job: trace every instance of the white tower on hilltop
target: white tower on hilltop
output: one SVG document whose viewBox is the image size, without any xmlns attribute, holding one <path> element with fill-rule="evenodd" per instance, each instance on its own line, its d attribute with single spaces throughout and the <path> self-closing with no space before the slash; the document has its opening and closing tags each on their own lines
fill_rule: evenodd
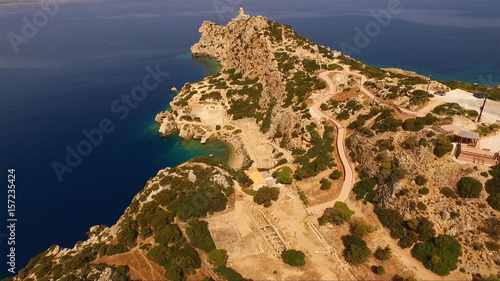
<svg viewBox="0 0 500 281">
<path fill-rule="evenodd" d="M 239 16 L 238 14 L 237 19 L 246 19 L 250 18 L 250 16 L 245 14 L 244 11 L 243 7 L 241 6 L 240 5 L 239 12 Z"/>
</svg>

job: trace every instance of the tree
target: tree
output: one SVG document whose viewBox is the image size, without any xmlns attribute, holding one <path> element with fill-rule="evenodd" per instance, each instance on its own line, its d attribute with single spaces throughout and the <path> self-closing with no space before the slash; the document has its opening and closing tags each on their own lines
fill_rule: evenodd
<svg viewBox="0 0 500 281">
<path fill-rule="evenodd" d="M 288 250 L 282 253 L 282 258 L 285 263 L 293 267 L 295 267 L 304 266 L 306 263 L 305 259 L 305 255 L 303 252 L 295 250 Z"/>
<path fill-rule="evenodd" d="M 189 237 L 191 241 L 191 245 L 204 251 L 208 253 L 216 248 L 215 244 L 208 229 L 208 222 L 201 220 L 196 219 L 198 218 L 192 218 L 187 221 L 186 227 L 186 232 Z"/>
<path fill-rule="evenodd" d="M 376 227 L 370 224 L 363 219 L 361 218 L 354 218 L 354 219 L 350 221 L 351 231 L 354 234 L 356 234 L 362 237 L 366 235 L 375 231 Z"/>
<path fill-rule="evenodd" d="M 168 244 L 173 243 L 179 241 L 182 237 L 182 234 L 180 229 L 178 225 L 176 224 L 167 224 L 169 225 L 164 225 L 160 227 L 154 231 L 154 239 L 156 243 L 168 245 Z M 184 241 L 182 238 L 182 243 Z"/>
<path fill-rule="evenodd" d="M 293 175 L 293 172 L 291 168 L 287 166 L 285 166 L 281 168 L 273 173 L 273 177 L 275 177 L 278 183 L 289 184 L 291 184 L 293 180 L 292 173 Z"/>
<path fill-rule="evenodd" d="M 483 188 L 482 183 L 477 180 L 473 178 L 469 177 L 462 177 L 457 184 L 457 187 L 459 195 L 464 198 L 479 198 L 481 192 Z"/>
<path fill-rule="evenodd" d="M 366 243 L 359 235 L 354 234 L 341 237 L 346 248 L 344 253 L 346 257 L 347 261 L 355 265 L 359 265 L 367 261 L 371 253 Z"/>
<path fill-rule="evenodd" d="M 339 201 L 335 202 L 335 203 L 333 208 L 327 208 L 324 212 L 324 213 L 318 220 L 320 225 L 323 225 L 329 222 L 336 225 L 340 225 L 344 223 L 350 219 L 355 212 L 349 209 L 347 205 L 343 202 Z"/>
<path fill-rule="evenodd" d="M 223 249 L 215 249 L 209 252 L 209 258 L 213 265 L 217 268 L 221 266 L 226 266 L 227 260 L 228 258 L 227 251 Z"/>
<path fill-rule="evenodd" d="M 321 184 L 321 190 L 327 190 L 331 188 L 332 186 L 332 184 L 328 179 L 324 178 L 323 179 L 322 178 L 320 182 Z"/>
<path fill-rule="evenodd" d="M 279 195 L 279 189 L 276 187 L 272 187 L 264 186 L 259 189 L 254 197 L 254 202 L 261 205 L 264 205 L 264 207 L 269 207 L 272 205 L 272 201 L 276 201 L 278 199 Z"/>
<path fill-rule="evenodd" d="M 418 239 L 417 235 L 415 231 L 406 231 L 406 234 L 402 237 L 399 240 L 398 245 L 402 248 L 408 248 L 414 245 L 418 240 Z"/>
<path fill-rule="evenodd" d="M 426 177 L 422 175 L 418 175 L 415 179 L 415 183 L 420 186 L 424 185 L 427 181 L 427 179 L 425 178 Z"/>
<path fill-rule="evenodd" d="M 448 235 L 441 235 L 424 243 L 417 243 L 410 252 L 412 252 L 412 256 L 423 263 L 425 267 L 440 275 L 448 275 L 449 273 L 457 268 L 458 259 L 462 254 L 462 249 L 460 243 L 454 238 Z"/>
<path fill-rule="evenodd" d="M 380 247 L 379 246 L 375 252 L 375 257 L 380 260 L 382 261 L 386 261 L 390 259 L 392 255 L 392 251 L 389 245 L 388 245 L 383 249 Z"/>
<path fill-rule="evenodd" d="M 450 139 L 445 135 L 442 134 L 437 136 L 436 145 L 434 149 L 434 153 L 437 157 L 441 158 L 442 157 L 453 150 L 453 145 Z"/>
<path fill-rule="evenodd" d="M 333 171 L 329 176 L 330 178 L 334 180 L 339 179 L 342 177 L 342 172 L 341 172 L 337 169 Z"/>
<path fill-rule="evenodd" d="M 494 209 L 498 211 L 500 211 L 500 193 L 498 193 L 494 195 L 490 195 L 487 199 L 488 204 Z"/>
<path fill-rule="evenodd" d="M 385 268 L 382 266 L 372 266 L 372 270 L 375 274 L 380 275 L 384 274 L 385 272 Z"/>
</svg>

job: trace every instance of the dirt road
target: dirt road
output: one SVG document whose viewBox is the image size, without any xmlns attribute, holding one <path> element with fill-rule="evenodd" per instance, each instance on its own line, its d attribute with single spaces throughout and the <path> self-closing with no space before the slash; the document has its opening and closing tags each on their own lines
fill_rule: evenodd
<svg viewBox="0 0 500 281">
<path fill-rule="evenodd" d="M 325 208 L 332 207 L 336 201 L 346 201 L 354 183 L 354 169 L 348 160 L 347 155 L 347 151 L 345 144 L 346 131 L 344 126 L 342 126 L 339 122 L 325 114 L 319 109 L 320 105 L 331 97 L 337 91 L 334 83 L 328 76 L 328 72 L 323 72 L 318 76 L 327 83 L 328 93 L 316 100 L 311 107 L 310 110 L 312 116 L 319 119 L 323 118 L 328 120 L 335 124 L 338 130 L 337 140 L 336 142 L 337 146 L 336 148 L 340 157 L 340 159 L 344 168 L 344 173 L 345 179 L 340 193 L 338 197 L 331 201 L 306 208 L 309 214 L 323 212 Z"/>
</svg>

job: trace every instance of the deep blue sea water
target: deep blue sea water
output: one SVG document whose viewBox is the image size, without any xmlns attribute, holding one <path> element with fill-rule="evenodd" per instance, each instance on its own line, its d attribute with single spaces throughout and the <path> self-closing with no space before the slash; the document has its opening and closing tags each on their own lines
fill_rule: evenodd
<svg viewBox="0 0 500 281">
<path fill-rule="evenodd" d="M 221 142 L 211 142 L 204 146 L 195 141 L 183 142 L 177 137 L 160 138 L 154 120 L 156 113 L 167 108 L 172 96 L 170 88 L 199 80 L 209 73 L 207 65 L 192 59 L 188 48 L 199 39 L 198 29 L 204 19 L 224 24 L 235 15 L 240 3 L 244 4 L 247 13 L 253 15 L 262 14 L 282 23 L 290 24 L 300 34 L 320 44 L 340 50 L 342 42 L 353 44 L 356 27 L 363 28 L 373 19 L 369 12 L 386 9 L 389 1 L 360 0 L 276 1 L 178 0 L 168 1 L 93 0 L 75 1 L 60 6 L 59 12 L 15 53 L 7 37 L 10 32 L 20 35 L 24 17 L 30 19 L 42 9 L 37 3 L 0 5 L 0 193 L 0 245 L 1 277 L 6 276 L 7 241 L 1 235 L 6 233 L 7 168 L 16 168 L 16 244 L 17 272 L 29 259 L 53 244 L 72 247 L 76 241 L 85 239 L 85 234 L 91 226 L 99 224 L 112 225 L 149 178 L 162 168 L 176 165 L 194 156 L 214 153 L 222 159 L 227 158 L 228 148 Z M 370 64 L 381 67 L 397 67 L 415 71 L 438 79 L 481 82 L 481 77 L 494 83 L 500 81 L 500 1 L 480 0 L 400 1 L 401 12 L 392 16 L 389 24 L 363 48 L 352 56 Z M 66 146 L 74 148 L 83 139 L 82 130 L 96 129 L 103 118 L 109 118 L 115 127 L 72 172 L 63 175 L 63 181 L 59 182 L 51 167 L 52 161 L 65 162 Z M 142 83 L 147 65 L 170 74 L 122 121 L 110 108 L 112 102 Z"/>
</svg>

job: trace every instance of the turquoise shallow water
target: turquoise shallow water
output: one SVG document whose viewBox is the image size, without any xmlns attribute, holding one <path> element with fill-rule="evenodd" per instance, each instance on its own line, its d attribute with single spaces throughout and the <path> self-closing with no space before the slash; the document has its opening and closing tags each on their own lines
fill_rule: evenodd
<svg viewBox="0 0 500 281">
<path fill-rule="evenodd" d="M 193 157 L 213 153 L 223 161 L 227 160 L 229 149 L 223 142 L 212 142 L 202 145 L 195 141 L 182 142 L 177 135 L 162 139 L 157 132 L 154 118 L 157 113 L 166 109 L 173 96 L 170 90 L 173 86 L 179 89 L 187 82 L 194 82 L 217 71 L 216 65 L 190 55 L 189 47 L 199 40 L 198 29 L 205 19 L 224 25 L 235 15 L 240 4 L 233 1 L 222 1 L 227 4 L 224 10 L 215 8 L 212 1 L 192 0 L 151 1 L 111 0 L 74 1 L 62 6 L 59 13 L 15 54 L 6 38 L 9 32 L 20 33 L 23 24 L 22 17 L 31 18 L 40 8 L 37 3 L 0 5 L 0 175 L 6 176 L 7 168 L 15 168 L 17 177 L 16 215 L 18 219 L 16 234 L 17 271 L 31 258 L 55 243 L 71 248 L 77 240 L 85 240 L 85 234 L 91 226 L 99 224 L 113 225 L 133 197 L 159 169 L 175 166 Z M 375 66 L 404 68 L 440 79 L 479 82 L 479 77 L 491 77 L 493 82 L 500 81 L 500 2 L 492 0 L 444 0 L 440 1 L 422 0 L 418 1 L 402 1 L 404 9 L 366 48 L 353 56 Z M 276 1 L 252 0 L 243 3 L 247 12 L 252 15 L 262 14 L 282 23 L 289 24 L 304 37 L 335 49 L 343 42 L 352 42 L 355 27 L 362 27 L 371 20 L 369 12 L 387 7 L 387 1 L 360 0 Z M 62 182 L 58 181 L 51 166 L 52 161 L 65 162 L 66 146 L 75 147 L 83 139 L 82 130 L 95 129 L 103 118 L 110 118 L 116 127 L 71 173 L 65 174 Z M 140 83 L 147 72 L 145 68 L 157 66 L 168 75 L 123 121 L 109 106 Z M 5 233 L 3 226 L 0 230 L 0 264 L 2 278 L 6 270 L 6 244 L 1 233 Z M 5 202 L 1 200 L 0 221 L 5 221 Z"/>
</svg>

